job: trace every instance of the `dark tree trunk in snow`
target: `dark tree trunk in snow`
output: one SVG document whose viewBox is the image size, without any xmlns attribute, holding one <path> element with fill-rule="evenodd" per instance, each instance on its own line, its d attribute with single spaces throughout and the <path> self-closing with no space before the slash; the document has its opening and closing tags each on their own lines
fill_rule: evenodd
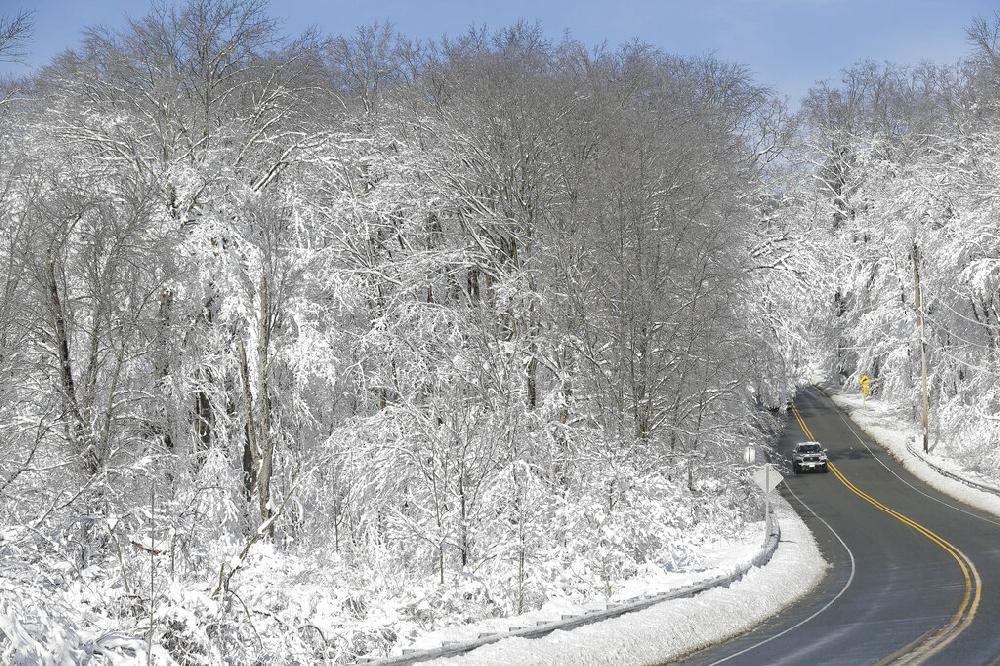
<svg viewBox="0 0 1000 666">
<path fill-rule="evenodd" d="M 47 258 L 46 272 L 53 320 L 55 351 L 59 368 L 60 386 L 66 409 L 71 421 L 69 428 L 72 440 L 79 446 L 84 448 L 81 452 L 84 457 L 84 469 L 89 474 L 94 474 L 98 470 L 100 462 L 92 441 L 86 435 L 86 428 L 79 404 L 73 375 L 65 313 L 60 295 L 56 277 L 54 260 L 50 254 Z"/>
<path fill-rule="evenodd" d="M 260 452 L 260 457 L 257 481 L 262 521 L 266 521 L 271 517 L 272 511 L 270 504 L 270 489 L 273 466 L 273 439 L 271 427 L 271 405 L 269 397 L 269 362 L 268 353 L 271 329 L 269 286 L 266 274 L 262 272 L 259 284 L 260 311 L 259 316 L 258 359 L 258 373 L 259 377 L 258 400 L 259 429 L 258 442 Z M 268 537 L 273 539 L 273 523 L 270 523 L 267 532 Z"/>
</svg>

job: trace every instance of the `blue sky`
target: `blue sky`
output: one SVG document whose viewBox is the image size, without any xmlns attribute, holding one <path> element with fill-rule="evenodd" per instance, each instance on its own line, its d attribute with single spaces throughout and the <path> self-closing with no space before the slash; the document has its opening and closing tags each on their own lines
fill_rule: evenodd
<svg viewBox="0 0 1000 666">
<path fill-rule="evenodd" d="M 840 69 L 862 57 L 900 62 L 952 62 L 968 51 L 964 29 L 974 16 L 991 16 L 1000 4 L 995 0 L 503 0 L 272 0 L 271 12 L 283 19 L 286 31 L 293 34 L 313 24 L 329 34 L 349 31 L 361 23 L 389 20 L 401 31 L 418 38 L 460 33 L 471 25 L 501 26 L 520 18 L 540 21 L 548 34 L 558 38 L 564 30 L 586 43 L 616 44 L 636 37 L 671 52 L 683 54 L 711 54 L 749 66 L 757 78 L 797 101 L 815 80 L 836 78 Z M 0 14 L 27 7 L 36 11 L 36 30 L 30 65 L 43 63 L 56 53 L 75 44 L 83 26 L 98 24 L 120 26 L 124 14 L 142 15 L 149 3 L 145 0 L 0 0 Z M 24 67 L 0 65 L 0 71 L 26 71 Z"/>
</svg>

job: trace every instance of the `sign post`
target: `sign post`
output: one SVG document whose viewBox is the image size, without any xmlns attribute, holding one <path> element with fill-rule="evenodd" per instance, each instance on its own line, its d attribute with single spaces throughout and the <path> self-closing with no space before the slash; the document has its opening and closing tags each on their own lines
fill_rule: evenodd
<svg viewBox="0 0 1000 666">
<path fill-rule="evenodd" d="M 753 472 L 752 477 L 757 486 L 761 488 L 765 495 L 765 524 L 768 536 L 771 531 L 771 518 L 770 493 L 783 479 L 781 474 L 769 464 L 764 464 Z"/>
</svg>

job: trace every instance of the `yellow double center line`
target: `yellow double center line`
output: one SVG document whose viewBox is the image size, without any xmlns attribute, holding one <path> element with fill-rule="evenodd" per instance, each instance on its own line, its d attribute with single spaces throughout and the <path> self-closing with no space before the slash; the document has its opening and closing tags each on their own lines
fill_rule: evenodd
<svg viewBox="0 0 1000 666">
<path fill-rule="evenodd" d="M 879 663 L 910 664 L 920 664 L 941 650 L 955 639 L 972 621 L 979 606 L 981 594 L 981 581 L 978 571 L 971 560 L 959 549 L 927 528 L 905 515 L 887 506 L 857 487 L 833 464 L 828 462 L 828 466 L 840 482 L 852 492 L 872 505 L 913 529 L 944 550 L 956 561 L 963 576 L 965 589 L 961 603 L 949 622 L 943 626 L 926 634 L 884 659 Z M 815 438 L 795 404 L 791 402 L 791 411 L 805 436 L 811 441 Z"/>
</svg>

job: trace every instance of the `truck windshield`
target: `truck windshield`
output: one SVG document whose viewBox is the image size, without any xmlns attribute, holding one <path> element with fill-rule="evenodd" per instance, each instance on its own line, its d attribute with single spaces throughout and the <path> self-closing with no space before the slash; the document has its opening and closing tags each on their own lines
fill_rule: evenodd
<svg viewBox="0 0 1000 666">
<path fill-rule="evenodd" d="M 798 446 L 798 451 L 801 453 L 818 453 L 822 450 L 820 444 L 803 444 Z"/>
</svg>

